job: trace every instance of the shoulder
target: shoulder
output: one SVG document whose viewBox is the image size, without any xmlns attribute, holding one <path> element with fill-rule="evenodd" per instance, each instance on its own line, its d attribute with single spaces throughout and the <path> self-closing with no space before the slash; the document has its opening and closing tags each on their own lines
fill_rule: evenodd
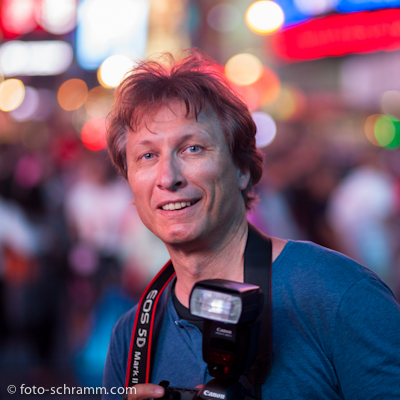
<svg viewBox="0 0 400 400">
<path fill-rule="evenodd" d="M 314 310 L 312 315 L 322 318 L 329 318 L 333 321 L 343 299 L 351 294 L 356 296 L 361 290 L 364 299 L 368 300 L 365 295 L 369 290 L 376 293 L 377 287 L 381 296 L 386 296 L 396 301 L 394 296 L 389 288 L 376 274 L 345 255 L 310 242 L 296 241 L 289 240 L 284 248 L 272 266 L 272 280 L 273 290 L 279 299 L 285 293 L 285 298 L 293 307 L 297 306 L 301 309 Z M 349 303 L 345 302 L 342 306 Z"/>
<path fill-rule="evenodd" d="M 128 311 L 122 315 L 114 326 L 112 331 L 110 345 L 111 347 L 111 344 L 118 347 L 126 347 L 129 343 L 133 328 L 135 318 L 138 305 L 136 305 Z"/>
<path fill-rule="evenodd" d="M 365 278 L 381 281 L 379 277 L 373 272 L 350 258 L 341 253 L 321 246 L 311 242 L 289 240 L 278 257 L 274 264 L 275 268 L 284 272 L 290 272 L 290 274 L 299 274 L 305 279 L 328 279 L 339 278 L 346 285 L 353 284 L 358 281 Z"/>
</svg>

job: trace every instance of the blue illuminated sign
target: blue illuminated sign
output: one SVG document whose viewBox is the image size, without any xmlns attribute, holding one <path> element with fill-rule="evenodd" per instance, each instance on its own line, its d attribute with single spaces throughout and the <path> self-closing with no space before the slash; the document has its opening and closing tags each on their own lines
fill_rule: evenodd
<svg viewBox="0 0 400 400">
<path fill-rule="evenodd" d="M 388 8 L 400 7 L 400 0 L 337 0 L 329 2 L 333 5 L 331 5 L 331 10 L 327 7 L 325 14 L 331 11 L 336 11 L 346 13 L 361 11 L 374 10 Z M 304 11 L 306 2 L 311 0 L 272 0 L 280 5 L 285 15 L 284 27 L 289 27 L 323 15 L 324 13 L 320 15 L 313 15 L 309 14 Z M 315 5 L 319 4 L 317 0 L 312 0 Z M 307 7 L 312 9 L 312 3 Z"/>
<path fill-rule="evenodd" d="M 400 6 L 400 0 L 340 0 L 337 5 L 334 6 L 335 10 L 342 12 L 353 12 L 358 11 L 373 10 L 387 8 L 391 8 Z"/>
<path fill-rule="evenodd" d="M 78 21 L 76 33 L 76 54 L 79 65 L 83 68 L 89 70 L 97 69 L 106 58 L 113 55 L 125 55 L 132 59 L 144 59 L 146 50 L 149 13 L 150 5 L 149 0 L 81 0 L 78 9 Z"/>
</svg>

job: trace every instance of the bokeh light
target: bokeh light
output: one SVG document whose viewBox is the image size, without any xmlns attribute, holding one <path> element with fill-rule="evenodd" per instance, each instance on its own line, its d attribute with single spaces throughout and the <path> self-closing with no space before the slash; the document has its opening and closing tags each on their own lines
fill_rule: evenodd
<svg viewBox="0 0 400 400">
<path fill-rule="evenodd" d="M 302 13 L 306 15 L 311 15 L 309 16 L 325 13 L 331 10 L 333 10 L 332 9 L 331 5 L 334 0 L 293 0 L 293 2 L 296 8 Z"/>
<path fill-rule="evenodd" d="M 277 120 L 284 121 L 293 120 L 302 115 L 305 109 L 305 104 L 306 102 L 305 97 L 298 89 L 288 86 L 283 86 L 276 100 L 272 105 L 273 115 Z"/>
<path fill-rule="evenodd" d="M 251 54 L 246 53 L 242 53 L 234 56 L 230 58 L 227 62 L 225 66 L 225 73 L 229 81 L 237 85 L 241 86 L 250 85 L 258 80 L 261 76 L 263 72 L 263 67 L 262 63 L 259 58 Z"/>
<path fill-rule="evenodd" d="M 278 97 L 280 93 L 281 89 L 281 83 L 279 78 L 273 70 L 266 68 L 264 68 L 260 79 L 255 82 L 254 85 L 259 95 L 260 99 L 260 105 L 262 106 L 274 102 Z"/>
<path fill-rule="evenodd" d="M 241 18 L 240 12 L 237 7 L 231 4 L 222 3 L 214 6 L 209 12 L 207 16 L 207 21 L 210 27 L 215 30 L 222 33 L 226 33 L 234 31 L 238 26 L 240 22 Z"/>
<path fill-rule="evenodd" d="M 43 174 L 43 168 L 42 164 L 38 158 L 34 156 L 30 155 L 24 155 L 18 162 L 15 169 L 14 174 L 14 178 L 17 183 L 22 187 L 26 188 L 30 188 L 35 186 L 39 183 L 42 178 Z"/>
<path fill-rule="evenodd" d="M 75 28 L 76 24 L 77 0 L 41 0 L 40 7 L 36 17 L 38 24 L 45 30 L 54 34 L 64 34 L 70 32 Z"/>
<path fill-rule="evenodd" d="M 97 69 L 106 58 L 115 54 L 123 54 L 128 56 L 133 59 L 144 59 L 146 52 L 150 4 L 150 0 L 80 0 L 78 8 L 78 22 L 76 36 L 76 54 L 77 60 L 80 66 L 85 69 Z M 168 7 L 164 2 L 159 2 L 153 8 Z"/>
<path fill-rule="evenodd" d="M 263 112 L 253 112 L 252 117 L 257 127 L 256 140 L 256 146 L 260 148 L 269 145 L 274 139 L 276 135 L 277 129 L 275 122 L 271 116 Z"/>
<path fill-rule="evenodd" d="M 79 133 L 81 132 L 84 125 L 91 118 L 87 113 L 85 107 L 81 107 L 78 109 L 73 111 L 72 113 L 71 122 L 75 130 Z"/>
<path fill-rule="evenodd" d="M 81 134 L 81 139 L 84 145 L 89 149 L 93 151 L 97 151 L 105 148 L 106 144 L 106 118 L 92 118 L 86 122 L 83 126 Z"/>
<path fill-rule="evenodd" d="M 118 86 L 124 77 L 133 67 L 134 63 L 129 57 L 122 55 L 115 55 L 110 57 L 109 57 L 103 62 L 98 70 L 97 76 L 99 82 L 103 87 L 108 88 L 114 88 Z"/>
<path fill-rule="evenodd" d="M 375 136 L 375 126 L 376 122 L 381 115 L 379 114 L 373 114 L 368 117 L 365 122 L 364 127 L 365 134 L 369 142 L 376 146 L 381 147 L 380 143 L 377 140 Z"/>
<path fill-rule="evenodd" d="M 0 46 L 0 68 L 5 76 L 26 75 L 55 75 L 60 74 L 66 71 L 72 62 L 73 54 L 72 46 L 68 43 L 63 41 L 53 40 L 31 41 L 27 42 L 14 40 L 4 43 Z"/>
<path fill-rule="evenodd" d="M 39 105 L 39 95 L 36 89 L 31 87 L 25 87 L 25 94 L 24 99 L 20 106 L 11 112 L 12 117 L 18 121 L 24 121 L 32 119 L 35 114 L 37 109 Z"/>
<path fill-rule="evenodd" d="M 392 90 L 384 92 L 381 98 L 381 108 L 384 114 L 393 115 L 399 118 L 400 118 L 400 91 L 395 90 Z"/>
<path fill-rule="evenodd" d="M 281 83 L 279 77 L 271 70 L 267 68 L 263 68 L 262 74 L 260 78 L 252 84 L 244 86 L 232 85 L 236 91 L 245 101 L 250 111 L 256 110 L 262 106 L 269 104 L 275 101 L 279 95 L 281 88 Z"/>
<path fill-rule="evenodd" d="M 279 29 L 283 25 L 284 21 L 284 13 L 281 7 L 277 4 L 272 1 L 266 0 L 261 0 L 263 1 L 258 1 L 252 4 L 247 10 L 245 19 L 248 26 L 252 31 L 258 34 L 265 35 L 270 34 Z"/>
<path fill-rule="evenodd" d="M 22 35 L 30 32 L 36 28 L 37 24 L 35 17 L 35 10 L 36 0 L 4 0 L 1 2 L 0 13 L 3 29 L 7 32 L 18 35 Z"/>
<path fill-rule="evenodd" d="M 379 144 L 383 147 L 390 149 L 397 149 L 400 145 L 400 121 L 396 118 L 392 116 L 388 115 L 382 115 L 376 120 L 374 129 L 375 133 L 375 137 Z"/>
<path fill-rule="evenodd" d="M 88 95 L 88 89 L 86 84 L 83 80 L 77 79 L 71 79 L 64 82 L 60 87 L 57 95 L 58 101 L 60 105 L 64 110 L 69 111 L 75 110 L 82 106 L 86 100 Z"/>
<path fill-rule="evenodd" d="M 0 85 L 0 110 L 7 112 L 14 110 L 19 107 L 22 103 L 24 99 L 25 93 L 25 89 L 24 85 L 22 81 L 17 79 L 9 79 L 3 81 Z"/>
<path fill-rule="evenodd" d="M 97 86 L 89 91 L 87 99 L 85 103 L 85 107 L 86 111 L 91 117 L 104 118 L 109 114 L 114 103 L 114 95 L 112 90 L 103 88 L 102 86 Z"/>
</svg>

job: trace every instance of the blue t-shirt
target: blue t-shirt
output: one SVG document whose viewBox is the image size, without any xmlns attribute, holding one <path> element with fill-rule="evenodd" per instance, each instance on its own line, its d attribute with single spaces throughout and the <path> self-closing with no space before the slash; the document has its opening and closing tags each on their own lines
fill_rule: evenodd
<svg viewBox="0 0 400 400">
<path fill-rule="evenodd" d="M 271 371 L 262 388 L 262 400 L 326 400 L 344 399 L 349 400 L 400 399 L 400 307 L 390 289 L 372 272 L 343 255 L 308 242 L 289 241 L 272 266 L 272 331 L 273 357 Z M 171 386 L 192 388 L 211 379 L 202 356 L 202 334 L 198 328 L 179 318 L 168 290 L 162 295 L 167 303 L 153 363 L 151 382 L 158 384 L 161 380 L 168 380 Z M 103 386 L 108 388 L 124 386 L 130 343 L 136 307 L 123 315 L 115 326 L 111 337 L 104 374 Z M 121 399 L 120 395 L 104 395 L 104 400 Z"/>
</svg>

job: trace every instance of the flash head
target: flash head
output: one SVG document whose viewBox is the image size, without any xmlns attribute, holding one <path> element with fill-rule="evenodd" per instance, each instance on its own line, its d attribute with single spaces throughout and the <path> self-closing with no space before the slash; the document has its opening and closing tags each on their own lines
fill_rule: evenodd
<svg viewBox="0 0 400 400">
<path fill-rule="evenodd" d="M 262 293 L 259 287 L 254 285 L 226 280 L 220 279 L 214 279 L 210 280 L 204 280 L 196 283 L 193 288 L 190 297 L 190 312 L 194 315 L 205 319 L 232 324 L 239 324 L 252 322 L 256 320 L 260 313 L 263 301 L 262 297 Z"/>
</svg>

